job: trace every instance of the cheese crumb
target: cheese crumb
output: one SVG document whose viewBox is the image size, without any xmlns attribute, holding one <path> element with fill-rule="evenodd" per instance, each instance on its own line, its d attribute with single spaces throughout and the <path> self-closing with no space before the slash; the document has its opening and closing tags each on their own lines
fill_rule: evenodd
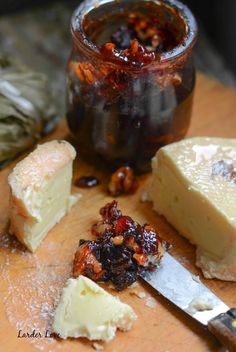
<svg viewBox="0 0 236 352">
<path fill-rule="evenodd" d="M 145 300 L 145 305 L 152 309 L 154 309 L 157 305 L 157 304 L 154 298 L 150 297 L 147 297 L 146 302 Z"/>
<path fill-rule="evenodd" d="M 141 202 L 146 203 L 144 202 L 149 202 L 150 201 L 150 197 L 148 191 L 143 191 L 141 195 L 141 199 L 140 197 Z"/>
<path fill-rule="evenodd" d="M 93 343 L 92 345 L 93 347 L 96 351 L 100 351 L 104 350 L 104 346 L 102 346 L 102 345 L 97 343 Z"/>
<path fill-rule="evenodd" d="M 211 298 L 205 297 L 198 297 L 194 299 L 190 302 L 190 303 L 187 309 L 190 314 L 193 314 L 197 312 L 200 312 L 212 310 L 214 309 L 214 305 Z"/>
<path fill-rule="evenodd" d="M 139 298 L 143 299 L 144 298 L 146 297 L 146 293 L 142 291 L 141 292 L 137 292 L 139 293 L 137 294 Z"/>
</svg>

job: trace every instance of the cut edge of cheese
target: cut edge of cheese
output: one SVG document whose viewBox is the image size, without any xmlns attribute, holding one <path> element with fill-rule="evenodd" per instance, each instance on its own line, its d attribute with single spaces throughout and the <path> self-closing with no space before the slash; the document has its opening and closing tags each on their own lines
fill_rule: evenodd
<svg viewBox="0 0 236 352">
<path fill-rule="evenodd" d="M 58 334 L 61 338 L 65 339 L 69 337 L 77 338 L 82 337 L 92 340 L 98 340 L 109 341 L 113 339 L 117 329 L 124 331 L 130 330 L 137 317 L 132 308 L 127 304 L 121 302 L 118 297 L 113 296 L 107 292 L 90 279 L 81 275 L 77 279 L 69 278 L 63 290 L 58 306 L 55 312 L 53 324 L 53 331 Z"/>
<path fill-rule="evenodd" d="M 16 165 L 13 170 L 8 179 L 11 191 L 10 204 L 10 233 L 13 234 L 32 252 L 36 250 L 49 231 L 67 214 L 70 209 L 79 199 L 80 195 L 71 195 L 72 165 L 76 155 L 75 149 L 67 142 L 62 140 L 56 140 L 40 145 L 31 153 Z"/>
<path fill-rule="evenodd" d="M 207 186 L 208 178 L 214 188 L 214 181 L 209 174 L 212 160 L 218 160 L 217 154 L 224 145 L 224 152 L 221 156 L 228 153 L 236 164 L 236 139 L 198 137 L 194 137 L 162 148 L 158 151 L 152 162 L 153 172 L 152 184 L 150 188 L 150 194 L 155 210 L 166 218 L 168 222 L 177 229 L 179 233 L 185 237 L 193 244 L 197 245 L 197 256 L 196 265 L 202 269 L 203 273 L 206 278 L 216 278 L 229 281 L 236 281 L 236 216 L 232 218 L 232 212 L 227 217 L 227 203 L 223 212 L 220 208 L 220 202 L 214 203 L 208 193 L 203 191 L 206 182 Z M 191 180 L 190 176 L 196 167 L 200 169 L 196 171 L 196 178 L 199 171 L 203 170 L 203 179 L 201 187 L 195 182 Z M 192 148 L 196 151 L 198 150 L 200 154 L 196 153 L 197 164 L 195 166 L 190 159 L 191 153 L 185 153 L 185 148 Z M 234 190 L 234 194 L 233 199 L 236 199 L 236 184 L 230 184 L 230 189 Z M 228 181 L 217 179 L 221 186 L 227 187 Z M 184 172 L 182 167 L 180 166 L 183 162 L 187 164 L 188 172 Z M 230 193 L 224 194 L 221 198 L 230 197 Z M 206 171 L 202 163 L 206 161 L 207 165 Z M 209 150 L 203 148 L 210 144 Z M 179 158 L 183 158 L 181 162 Z"/>
</svg>

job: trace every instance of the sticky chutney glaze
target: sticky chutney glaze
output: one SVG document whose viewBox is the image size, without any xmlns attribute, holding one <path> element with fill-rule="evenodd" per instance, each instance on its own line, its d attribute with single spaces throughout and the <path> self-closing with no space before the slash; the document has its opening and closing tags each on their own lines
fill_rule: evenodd
<svg viewBox="0 0 236 352">
<path fill-rule="evenodd" d="M 122 290 L 136 281 L 141 274 L 154 270 L 158 267 L 166 249 L 169 250 L 169 245 L 160 238 L 157 231 L 147 224 L 141 225 L 135 221 L 129 216 L 124 216 L 118 208 L 115 200 L 100 209 L 101 220 L 93 225 L 91 231 L 95 238 L 93 241 L 85 240 L 81 240 L 79 247 L 75 254 L 73 266 L 73 276 L 85 275 L 95 281 L 111 281 L 117 290 Z"/>
</svg>

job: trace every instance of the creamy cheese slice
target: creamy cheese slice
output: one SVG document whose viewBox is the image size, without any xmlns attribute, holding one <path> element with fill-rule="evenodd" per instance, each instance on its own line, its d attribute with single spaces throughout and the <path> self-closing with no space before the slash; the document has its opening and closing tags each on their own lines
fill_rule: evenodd
<svg viewBox="0 0 236 352">
<path fill-rule="evenodd" d="M 81 275 L 75 279 L 69 279 L 66 286 L 63 291 L 59 304 L 55 312 L 53 327 L 55 333 L 59 334 L 61 338 L 74 337 L 74 338 L 83 337 L 93 340 L 101 340 L 108 341 L 114 338 L 117 329 L 128 331 L 132 327 L 133 321 L 137 318 L 132 308 L 128 305 L 121 302 L 118 297 L 114 297 L 88 278 Z"/>
<path fill-rule="evenodd" d="M 184 140 L 167 146 L 160 149 L 152 160 L 153 177 L 150 195 L 154 205 L 154 209 L 168 220 L 180 233 L 197 246 L 197 264 L 207 278 L 218 278 L 223 280 L 236 281 L 236 139 L 210 138 L 201 137 Z"/>
<path fill-rule="evenodd" d="M 76 200 L 75 196 L 71 196 L 72 164 L 76 154 L 75 150 L 68 142 L 60 140 L 56 140 L 38 146 L 34 151 L 16 165 L 9 177 L 9 183 L 11 191 L 10 230 L 30 251 L 34 252 L 52 227 L 61 220 L 62 217 L 67 213 L 71 206 Z"/>
</svg>

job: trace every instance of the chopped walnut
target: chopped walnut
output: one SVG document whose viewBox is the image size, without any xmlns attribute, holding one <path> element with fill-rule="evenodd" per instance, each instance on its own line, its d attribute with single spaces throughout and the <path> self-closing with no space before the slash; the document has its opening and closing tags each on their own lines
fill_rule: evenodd
<svg viewBox="0 0 236 352">
<path fill-rule="evenodd" d="M 133 255 L 133 257 L 137 262 L 139 265 L 145 266 L 146 261 L 147 263 L 147 258 L 144 254 L 140 254 L 136 253 Z"/>
<path fill-rule="evenodd" d="M 98 280 L 103 274 L 102 265 L 96 258 L 91 249 L 89 243 L 86 243 L 81 246 L 80 246 L 78 251 L 76 252 L 73 265 L 73 275 L 74 277 L 78 277 L 79 275 L 83 275 L 88 276 L 92 279 L 94 280 Z"/>
<path fill-rule="evenodd" d="M 117 236 L 113 238 L 112 237 L 113 244 L 116 245 L 122 245 L 124 241 L 124 237 L 122 236 Z"/>
<path fill-rule="evenodd" d="M 133 193 L 137 190 L 138 184 L 137 180 L 131 167 L 125 166 L 126 167 L 121 167 L 114 173 L 112 175 L 108 188 L 112 196 L 118 196 L 122 194 L 128 194 Z"/>
<path fill-rule="evenodd" d="M 95 341 L 92 345 L 92 346 L 96 351 L 100 351 L 104 350 L 104 346 L 98 343 L 95 343 Z"/>
<path fill-rule="evenodd" d="M 175 86 L 179 86 L 182 82 L 182 78 L 180 74 L 175 72 L 176 73 L 163 73 L 157 74 L 155 79 L 162 90 L 169 85 Z"/>
<path fill-rule="evenodd" d="M 74 62 L 70 62 L 69 67 L 69 69 L 73 71 L 82 83 L 85 83 L 89 85 L 93 85 L 96 81 L 102 77 L 106 76 L 108 72 L 108 69 L 104 68 L 102 65 L 99 70 L 95 69 L 91 63 L 87 62 L 78 62 L 80 63 Z"/>
<path fill-rule="evenodd" d="M 105 231 L 110 229 L 111 227 L 108 223 L 103 220 L 102 220 L 97 223 L 93 225 L 91 231 L 93 235 L 98 237 L 102 235 L 104 232 Z"/>
</svg>

